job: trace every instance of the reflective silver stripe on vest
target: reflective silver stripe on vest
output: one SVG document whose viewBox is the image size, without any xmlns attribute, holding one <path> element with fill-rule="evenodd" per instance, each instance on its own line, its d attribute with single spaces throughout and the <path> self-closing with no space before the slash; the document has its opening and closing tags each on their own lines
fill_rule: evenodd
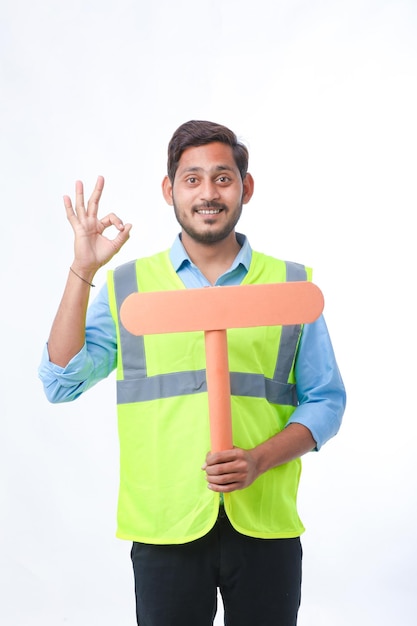
<svg viewBox="0 0 417 626">
<path fill-rule="evenodd" d="M 291 325 L 289 326 L 283 326 L 281 336 L 277 362 L 274 374 L 273 381 L 287 381 L 294 361 L 296 352 L 301 329 L 301 325 Z M 295 282 L 307 280 L 307 273 L 304 265 L 292 262 L 286 262 L 286 276 L 287 282 Z M 298 402 L 295 385 L 292 385 L 292 390 L 293 398 L 291 402 L 278 402 L 281 404 L 288 404 L 296 406 Z"/>
<path fill-rule="evenodd" d="M 146 401 L 204 392 L 207 390 L 205 370 L 194 370 L 147 377 L 146 360 L 143 336 L 136 337 L 128 332 L 121 323 L 119 316 L 120 340 L 124 380 L 117 380 L 117 403 L 122 404 Z M 273 379 L 265 378 L 263 375 L 237 372 L 230 372 L 231 395 L 265 398 L 271 403 L 294 406 L 298 404 L 295 384 L 287 383 L 296 353 L 301 325 L 283 326 L 277 362 Z M 117 268 L 114 272 L 114 283 L 118 315 L 124 299 L 131 293 L 137 292 L 136 263 L 132 261 Z M 306 281 L 306 271 L 304 266 L 294 263 L 286 262 L 286 271 L 287 281 Z"/>
<path fill-rule="evenodd" d="M 147 377 L 145 353 L 144 352 L 144 340 L 143 336 L 135 336 L 128 332 L 121 323 L 119 314 L 121 305 L 125 299 L 130 293 L 137 292 L 136 267 L 135 260 L 117 268 L 114 272 L 114 278 L 115 292 L 120 333 L 120 339 L 124 377 L 125 380 Z"/>
</svg>

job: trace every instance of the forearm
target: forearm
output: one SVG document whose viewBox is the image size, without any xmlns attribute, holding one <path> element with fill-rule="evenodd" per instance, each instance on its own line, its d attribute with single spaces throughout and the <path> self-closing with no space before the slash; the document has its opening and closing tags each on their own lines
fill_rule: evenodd
<svg viewBox="0 0 417 626">
<path fill-rule="evenodd" d="M 289 425 L 283 430 L 271 438 L 262 443 L 250 451 L 254 459 L 256 470 L 258 476 L 271 469 L 300 457 L 315 448 L 316 443 L 309 429 L 300 424 L 294 423 Z"/>
<path fill-rule="evenodd" d="M 302 425 L 310 431 L 315 441 L 315 449 L 320 450 L 325 443 L 339 431 L 346 403 L 346 392 L 335 357 L 333 349 L 324 319 L 320 317 L 315 323 L 305 325 L 301 339 L 295 367 L 297 395 L 299 403 L 292 415 L 287 426 L 294 424 Z"/>
<path fill-rule="evenodd" d="M 73 400 L 97 383 L 105 378 L 115 369 L 117 361 L 117 341 L 115 324 L 109 309 L 107 285 L 104 284 L 88 307 L 85 325 L 85 342 L 79 352 L 63 367 L 54 363 L 50 357 L 47 345 L 43 351 L 38 373 L 42 381 L 47 398 L 51 402 L 67 402 Z"/>
<path fill-rule="evenodd" d="M 84 344 L 85 340 L 85 335 L 86 315 L 91 287 L 88 283 L 92 281 L 94 275 L 83 276 L 84 280 L 70 271 L 68 277 L 63 296 L 52 326 L 48 341 L 48 351 L 51 362 L 64 368 L 74 356 L 80 351 Z"/>
</svg>

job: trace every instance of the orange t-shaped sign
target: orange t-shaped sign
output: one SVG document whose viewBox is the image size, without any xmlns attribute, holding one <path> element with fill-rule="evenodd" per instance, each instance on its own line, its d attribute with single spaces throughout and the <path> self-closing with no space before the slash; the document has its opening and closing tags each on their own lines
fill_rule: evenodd
<svg viewBox="0 0 417 626">
<path fill-rule="evenodd" d="M 138 335 L 198 331 L 205 331 L 206 371 L 212 452 L 233 448 L 230 394 L 230 382 L 227 347 L 227 328 L 234 328 L 311 323 L 319 317 L 324 307 L 323 295 L 319 288 L 310 281 L 214 287 L 155 292 L 140 292 L 129 295 L 121 305 L 120 318 L 123 325 L 131 334 Z"/>
</svg>

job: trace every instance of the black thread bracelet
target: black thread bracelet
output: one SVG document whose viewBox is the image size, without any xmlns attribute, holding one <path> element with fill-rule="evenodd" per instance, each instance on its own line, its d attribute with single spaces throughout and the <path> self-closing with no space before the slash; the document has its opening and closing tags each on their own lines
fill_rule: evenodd
<svg viewBox="0 0 417 626">
<path fill-rule="evenodd" d="M 71 272 L 84 282 L 88 284 L 91 287 L 95 287 L 95 285 L 91 283 L 90 282 L 79 275 L 73 270 L 71 266 L 69 268 Z"/>
</svg>

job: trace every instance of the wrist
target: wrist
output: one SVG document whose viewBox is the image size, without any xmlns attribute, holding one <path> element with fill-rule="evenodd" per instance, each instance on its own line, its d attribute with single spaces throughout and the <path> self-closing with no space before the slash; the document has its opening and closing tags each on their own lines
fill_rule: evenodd
<svg viewBox="0 0 417 626">
<path fill-rule="evenodd" d="M 70 272 L 79 279 L 90 286 L 91 287 L 95 287 L 95 286 L 92 281 L 94 277 L 95 273 L 90 271 L 82 270 L 75 269 L 74 266 L 70 266 Z"/>
</svg>

